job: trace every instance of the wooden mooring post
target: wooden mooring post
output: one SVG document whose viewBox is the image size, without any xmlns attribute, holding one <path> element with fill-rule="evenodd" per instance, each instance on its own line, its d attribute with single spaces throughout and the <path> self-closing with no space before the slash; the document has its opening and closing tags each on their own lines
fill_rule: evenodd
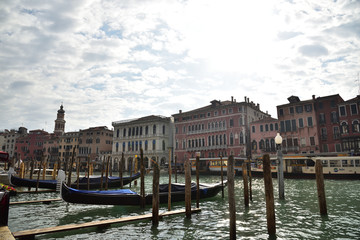
<svg viewBox="0 0 360 240">
<path fill-rule="evenodd" d="M 157 161 L 156 164 L 153 165 L 153 189 L 152 208 L 152 224 L 155 226 L 157 226 L 159 222 L 159 181 L 160 169 Z"/>
<path fill-rule="evenodd" d="M 250 201 L 254 200 L 252 198 L 252 180 L 251 165 L 251 161 L 249 157 L 248 168 L 249 184 L 249 189 Z"/>
<path fill-rule="evenodd" d="M 319 205 L 320 213 L 320 215 L 327 215 L 327 207 L 325 193 L 324 179 L 323 174 L 323 170 L 322 161 L 320 160 L 316 160 L 315 166 L 316 176 L 317 189 Z"/>
<path fill-rule="evenodd" d="M 235 200 L 234 181 L 234 160 L 233 156 L 229 156 L 228 158 L 227 165 L 227 169 L 228 189 L 228 196 L 229 206 L 230 226 L 230 238 L 231 240 L 236 239 L 236 215 Z"/>
<path fill-rule="evenodd" d="M 274 201 L 273 188 L 271 170 L 270 162 L 270 158 L 268 154 L 263 155 L 263 168 L 264 182 L 265 188 L 266 206 L 267 224 L 268 234 L 271 235 L 275 235 L 276 233 L 275 212 Z"/>
<path fill-rule="evenodd" d="M 190 164 L 189 159 L 186 159 L 184 164 L 185 170 L 185 202 L 186 218 L 191 218 L 191 168 Z"/>
<path fill-rule="evenodd" d="M 108 190 L 108 182 L 109 172 L 109 168 L 110 156 L 108 156 L 106 164 L 105 180 L 105 190 Z"/>
<path fill-rule="evenodd" d="M 220 155 L 221 165 L 221 179 L 222 193 L 222 198 L 224 198 L 224 190 L 223 175 L 223 162 L 222 155 Z"/>
<path fill-rule="evenodd" d="M 123 186 L 123 176 L 124 160 L 124 152 L 122 152 L 122 156 L 120 161 L 119 176 L 121 180 L 120 183 L 120 187 L 122 190 Z"/>
<path fill-rule="evenodd" d="M 175 154 L 175 183 L 177 183 L 177 172 L 178 171 L 177 164 L 177 157 Z"/>
<path fill-rule="evenodd" d="M 244 201 L 245 207 L 248 207 L 249 205 L 249 194 L 248 181 L 247 164 L 246 162 L 243 162 L 242 167 L 243 184 L 244 186 Z"/>
<path fill-rule="evenodd" d="M 143 150 L 141 147 L 140 152 L 140 170 L 141 178 L 140 189 L 141 203 L 141 207 L 144 208 L 145 206 L 145 174 L 144 160 L 143 155 Z"/>
<path fill-rule="evenodd" d="M 196 207 L 199 208 L 200 194 L 199 178 L 200 158 L 200 152 L 196 152 L 196 182 L 197 186 L 196 199 Z"/>
<path fill-rule="evenodd" d="M 68 186 L 71 186 L 71 182 L 72 178 L 71 180 L 72 173 L 73 163 L 74 165 L 75 146 L 73 149 L 72 156 L 69 169 L 68 176 L 68 183 L 67 181 Z"/>
<path fill-rule="evenodd" d="M 171 180 L 172 174 L 171 159 L 171 149 L 169 149 L 169 162 L 168 173 L 169 177 L 168 188 L 168 211 L 172 210 L 171 209 L 171 183 L 172 185 Z"/>
</svg>

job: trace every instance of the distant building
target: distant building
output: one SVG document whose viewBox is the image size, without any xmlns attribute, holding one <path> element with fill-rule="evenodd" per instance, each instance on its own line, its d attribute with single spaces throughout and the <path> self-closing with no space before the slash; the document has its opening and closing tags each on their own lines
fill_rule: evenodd
<svg viewBox="0 0 360 240">
<path fill-rule="evenodd" d="M 72 132 L 67 132 L 58 137 L 58 145 L 59 143 L 58 149 L 58 153 L 59 151 L 58 157 L 62 160 L 70 159 L 72 156 L 73 151 L 75 151 L 74 153 L 74 157 L 75 159 L 78 155 L 79 139 L 79 133 L 78 131 L 74 131 Z"/>
<path fill-rule="evenodd" d="M 16 143 L 16 158 L 21 160 L 26 161 L 33 159 L 39 161 L 43 158 L 42 157 L 47 155 L 47 150 L 44 146 L 44 142 L 47 142 L 50 138 L 50 134 L 47 132 L 43 130 L 31 130 L 28 134 L 21 137 L 18 137 Z"/>
<path fill-rule="evenodd" d="M 201 157 L 212 158 L 220 156 L 229 156 L 231 155 L 243 157 L 250 157 L 250 133 L 249 131 L 250 123 L 271 116 L 260 110 L 260 105 L 249 101 L 249 98 L 245 97 L 245 102 L 237 102 L 232 96 L 231 101 L 212 100 L 210 105 L 186 112 L 180 110 L 178 114 L 173 114 L 175 122 L 175 153 L 180 163 L 186 159 L 195 157 L 195 152 L 200 152 Z"/>
<path fill-rule="evenodd" d="M 316 98 L 313 96 L 315 102 L 316 118 L 318 129 L 317 136 L 318 136 L 320 152 L 324 153 L 329 152 L 342 152 L 340 133 L 339 118 L 339 107 L 344 101 L 339 94 Z"/>
<path fill-rule="evenodd" d="M 113 161 L 118 162 L 121 158 L 124 152 L 125 164 L 125 168 L 129 169 L 130 163 L 131 165 L 136 157 L 140 157 L 140 149 L 143 149 L 145 164 L 146 168 L 151 166 L 151 159 L 157 160 L 162 164 L 168 163 L 169 157 L 169 152 L 173 147 L 173 138 L 174 126 L 173 119 L 169 117 L 151 115 L 139 118 L 119 121 L 111 123 L 114 128 L 114 133 L 112 153 L 112 157 Z"/>
<path fill-rule="evenodd" d="M 250 123 L 251 148 L 252 158 L 260 157 L 264 154 L 268 154 L 272 155 L 276 154 L 276 150 L 275 137 L 279 131 L 279 125 L 278 120 L 271 117 L 267 117 L 260 120 Z"/>
<path fill-rule="evenodd" d="M 340 137 L 343 151 L 347 151 L 351 152 L 355 154 L 360 154 L 360 114 L 359 110 L 360 104 L 360 94 L 354 98 L 347 101 L 343 102 L 338 105 L 339 111 L 340 133 Z"/>
<path fill-rule="evenodd" d="M 289 103 L 283 105 L 277 106 L 278 119 L 280 124 L 280 132 L 283 139 L 282 150 L 283 152 L 288 154 L 309 153 L 319 153 L 320 151 L 318 135 L 317 129 L 318 127 L 316 119 L 315 103 L 315 99 L 300 101 L 299 97 L 295 96 L 292 96 L 288 98 Z"/>
<path fill-rule="evenodd" d="M 78 148 L 78 156 L 81 162 L 85 162 L 86 164 L 88 157 L 91 160 L 99 161 L 105 157 L 111 156 L 113 136 L 113 131 L 108 129 L 106 126 L 97 126 L 99 127 L 94 127 L 82 130 L 79 131 Z M 68 151 L 70 155 L 70 147 L 65 151 Z"/>
<path fill-rule="evenodd" d="M 16 142 L 19 137 L 22 137 L 26 135 L 27 133 L 27 128 L 23 127 L 20 127 L 17 132 L 15 129 L 10 130 L 10 131 L 6 129 L 4 133 L 3 134 L 3 143 L 4 141 L 2 148 L 5 152 L 9 153 L 9 157 L 11 158 L 16 157 Z"/>
</svg>

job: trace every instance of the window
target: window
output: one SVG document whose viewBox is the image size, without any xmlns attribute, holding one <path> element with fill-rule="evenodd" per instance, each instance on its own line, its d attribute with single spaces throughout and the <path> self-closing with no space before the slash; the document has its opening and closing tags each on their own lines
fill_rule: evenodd
<svg viewBox="0 0 360 240">
<path fill-rule="evenodd" d="M 299 128 L 303 128 L 304 126 L 303 119 L 301 118 L 298 119 L 299 123 Z"/>
<path fill-rule="evenodd" d="M 350 105 L 351 115 L 356 115 L 358 113 L 357 109 L 357 105 L 356 104 L 352 104 Z"/>
<path fill-rule="evenodd" d="M 128 131 L 128 136 L 131 136 L 131 128 L 129 128 Z"/>
<path fill-rule="evenodd" d="M 264 146 L 265 144 L 263 138 L 261 141 L 260 139 L 259 145 L 259 149 L 262 150 L 266 147 Z"/>
<path fill-rule="evenodd" d="M 218 114 L 218 112 L 216 110 L 214 113 L 214 116 L 217 116 Z"/>
<path fill-rule="evenodd" d="M 244 142 L 244 137 L 242 132 L 240 132 L 240 144 L 243 144 Z"/>
<path fill-rule="evenodd" d="M 296 106 L 296 113 L 302 113 L 303 111 L 303 106 Z"/>
<path fill-rule="evenodd" d="M 233 119 L 230 119 L 229 123 L 230 127 L 233 127 L 234 123 L 233 125 Z"/>
<path fill-rule="evenodd" d="M 255 133 L 255 126 L 252 126 L 252 133 Z"/>
<path fill-rule="evenodd" d="M 339 127 L 338 126 L 334 126 L 333 131 L 333 138 L 335 139 L 339 139 L 340 135 Z"/>
<path fill-rule="evenodd" d="M 125 142 L 123 142 L 122 147 L 122 151 L 125 152 L 127 150 L 125 149 L 126 145 Z"/>
<path fill-rule="evenodd" d="M 341 133 L 343 134 L 347 134 L 348 132 L 348 126 L 347 122 L 343 122 L 342 124 L 341 122 Z"/>
<path fill-rule="evenodd" d="M 280 123 L 280 130 L 281 132 L 285 132 L 285 123 L 286 122 L 282 121 Z"/>
<path fill-rule="evenodd" d="M 315 137 L 310 137 L 310 142 L 311 146 L 315 146 Z"/>
<path fill-rule="evenodd" d="M 121 130 L 117 129 L 117 137 L 119 137 L 119 131 Z"/>
<path fill-rule="evenodd" d="M 146 126 L 145 129 L 145 135 L 148 135 L 148 126 Z"/>
<path fill-rule="evenodd" d="M 308 117 L 308 126 L 311 127 L 313 126 L 312 117 Z"/>
<path fill-rule="evenodd" d="M 283 116 L 284 114 L 284 113 L 283 109 L 279 109 L 279 116 Z"/>
<path fill-rule="evenodd" d="M 358 120 L 354 120 L 356 121 L 353 121 L 352 125 L 352 129 L 353 133 L 359 133 L 360 131 L 359 125 L 359 121 Z"/>
<path fill-rule="evenodd" d="M 294 114 L 294 107 L 290 107 L 289 110 L 290 114 Z"/>
<path fill-rule="evenodd" d="M 231 108 L 228 110 L 229 114 L 233 113 L 233 109 Z"/>
<path fill-rule="evenodd" d="M 164 139 L 162 142 L 162 149 L 164 152 L 166 148 L 165 141 Z"/>
<path fill-rule="evenodd" d="M 278 131 L 279 127 L 278 129 L 278 123 L 275 123 L 275 131 Z"/>
<path fill-rule="evenodd" d="M 267 123 L 265 126 L 265 131 L 269 131 L 269 128 Z"/>
<path fill-rule="evenodd" d="M 321 139 L 323 140 L 327 140 L 327 132 L 326 128 L 321 128 Z"/>
<path fill-rule="evenodd" d="M 270 131 L 273 131 L 274 129 L 273 124 L 270 124 Z"/>
<path fill-rule="evenodd" d="M 118 152 L 119 148 L 119 143 L 117 141 L 116 146 L 116 152 Z"/>
<path fill-rule="evenodd" d="M 312 105 L 310 104 L 308 104 L 303 107 L 305 107 L 305 111 L 308 112 L 312 112 Z"/>
<path fill-rule="evenodd" d="M 319 109 L 323 109 L 323 103 L 321 102 L 318 103 Z"/>
<path fill-rule="evenodd" d="M 285 124 L 286 129 L 285 130 L 286 132 L 290 132 L 291 130 L 291 124 L 290 120 L 287 120 L 286 119 Z"/>
<path fill-rule="evenodd" d="M 324 113 L 320 113 L 319 116 L 319 124 L 325 124 L 326 123 L 325 114 Z"/>
<path fill-rule="evenodd" d="M 153 133 L 155 136 L 156 132 L 156 125 L 153 125 Z"/>
<path fill-rule="evenodd" d="M 257 142 L 254 140 L 253 139 L 252 146 L 252 150 L 257 150 Z"/>
<path fill-rule="evenodd" d="M 346 116 L 346 111 L 345 106 L 340 106 L 339 110 L 340 114 L 340 116 Z"/>
<path fill-rule="evenodd" d="M 124 128 L 123 131 L 123 137 L 127 136 L 126 135 L 126 128 Z"/>
<path fill-rule="evenodd" d="M 153 140 L 152 143 L 152 150 L 156 150 L 156 140 Z"/>
<path fill-rule="evenodd" d="M 330 116 L 331 120 L 331 123 L 338 123 L 338 116 L 337 112 L 331 112 Z"/>
<path fill-rule="evenodd" d="M 263 132 L 263 125 L 260 125 L 260 132 Z"/>
<path fill-rule="evenodd" d="M 165 135 L 165 125 L 163 125 L 162 130 L 163 135 Z"/>
<path fill-rule="evenodd" d="M 234 140 L 232 132 L 230 135 L 230 145 L 233 145 L 234 144 Z"/>
<path fill-rule="evenodd" d="M 296 122 L 296 120 L 294 119 L 291 120 L 292 126 L 292 130 L 293 132 L 297 131 Z"/>
</svg>

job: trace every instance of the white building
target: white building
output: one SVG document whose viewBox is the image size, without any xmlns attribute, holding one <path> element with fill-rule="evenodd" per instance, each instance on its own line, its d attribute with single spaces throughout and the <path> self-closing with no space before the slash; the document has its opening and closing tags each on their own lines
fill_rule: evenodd
<svg viewBox="0 0 360 240">
<path fill-rule="evenodd" d="M 169 158 L 172 158 L 173 141 L 174 133 L 174 122 L 172 117 L 150 115 L 143 118 L 124 120 L 111 123 L 114 129 L 112 155 L 112 159 L 116 164 L 121 158 L 124 152 L 125 164 L 125 169 L 129 171 L 129 164 L 133 164 L 133 162 L 136 157 L 140 157 L 140 150 L 142 147 L 145 166 L 147 168 L 152 166 L 151 159 L 159 161 L 161 165 L 163 165 L 169 162 Z"/>
</svg>

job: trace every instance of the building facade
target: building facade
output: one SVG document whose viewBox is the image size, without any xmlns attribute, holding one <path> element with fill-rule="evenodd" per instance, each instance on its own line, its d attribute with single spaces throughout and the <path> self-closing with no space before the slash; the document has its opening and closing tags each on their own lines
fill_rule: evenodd
<svg viewBox="0 0 360 240">
<path fill-rule="evenodd" d="M 341 144 L 343 151 L 348 151 L 354 154 L 360 154 L 360 115 L 359 111 L 360 103 L 360 94 L 354 98 L 344 102 L 340 103 L 338 106 L 339 113 L 340 133 Z"/>
<path fill-rule="evenodd" d="M 65 122 L 66 124 L 65 117 L 65 112 L 63 108 L 63 105 L 61 105 L 59 110 L 57 112 L 57 117 L 55 121 L 54 132 L 54 134 L 59 135 L 61 136 L 65 131 Z"/>
<path fill-rule="evenodd" d="M 21 137 L 26 136 L 27 134 L 27 129 L 21 126 L 17 132 L 15 129 L 9 130 L 5 130 L 5 132 L 3 134 L 3 140 L 4 142 L 2 148 L 5 152 L 9 153 L 9 157 L 11 158 L 15 157 L 16 159 L 16 143 L 18 138 Z"/>
<path fill-rule="evenodd" d="M 79 132 L 75 131 L 71 132 L 67 132 L 58 137 L 58 152 L 59 152 L 58 156 L 61 160 L 70 159 L 72 156 L 74 150 L 75 150 L 74 154 L 74 158 L 76 158 L 78 154 L 79 144 Z"/>
<path fill-rule="evenodd" d="M 146 167 L 151 167 L 151 160 L 159 161 L 162 165 L 167 164 L 172 155 L 174 128 L 174 120 L 170 117 L 150 115 L 145 117 L 114 122 L 111 124 L 114 128 L 114 133 L 112 153 L 112 157 L 113 161 L 118 162 L 121 158 L 124 152 L 125 164 L 125 169 L 129 170 L 133 164 L 135 158 L 140 156 L 140 149 L 143 149 L 144 158 Z"/>
<path fill-rule="evenodd" d="M 329 152 L 340 152 L 342 151 L 340 135 L 339 116 L 339 110 L 338 106 L 344 102 L 344 101 L 339 94 L 335 94 L 337 95 L 333 95 L 322 97 L 314 98 L 315 100 L 316 119 L 318 127 L 318 133 L 317 133 L 319 144 L 320 152 L 324 153 Z"/>
<path fill-rule="evenodd" d="M 82 130 L 79 131 L 78 146 L 78 157 L 80 161 L 83 165 L 87 163 L 88 158 L 97 165 L 100 165 L 102 160 L 107 157 L 111 156 L 113 136 L 113 131 L 109 129 L 105 126 L 97 126 L 99 127 L 94 127 Z M 68 147 L 69 152 L 71 147 Z M 68 153 L 71 154 L 73 153 Z"/>
<path fill-rule="evenodd" d="M 249 129 L 250 123 L 270 116 L 270 115 L 261 111 L 259 104 L 256 105 L 246 97 L 244 102 L 237 102 L 232 96 L 231 101 L 225 101 L 213 100 L 210 105 L 197 109 L 186 112 L 179 111 L 179 113 L 173 115 L 175 122 L 175 155 L 180 163 L 186 159 L 195 157 L 195 152 L 200 152 L 201 157 L 212 158 L 232 155 L 238 157 L 249 157 L 250 153 L 250 134 Z"/>
<path fill-rule="evenodd" d="M 260 120 L 250 123 L 251 149 L 252 158 L 256 158 L 262 156 L 263 154 L 276 155 L 276 150 L 275 137 L 279 131 L 279 125 L 278 120 L 271 117 L 267 117 Z"/>
</svg>

